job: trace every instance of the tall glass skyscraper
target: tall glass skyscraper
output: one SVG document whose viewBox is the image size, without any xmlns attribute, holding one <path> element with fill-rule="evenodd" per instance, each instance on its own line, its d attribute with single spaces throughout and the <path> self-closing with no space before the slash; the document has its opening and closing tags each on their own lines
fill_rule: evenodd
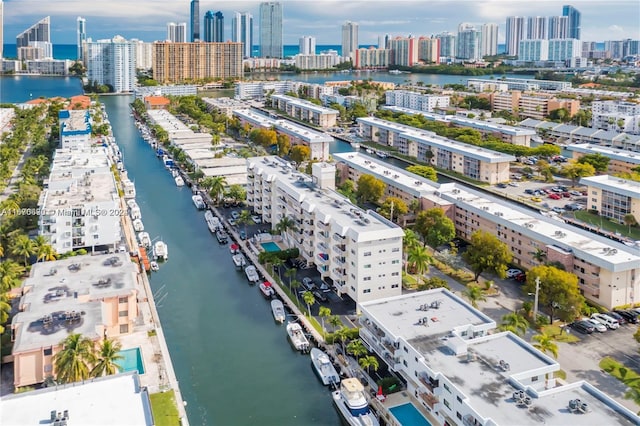
<svg viewBox="0 0 640 426">
<path fill-rule="evenodd" d="M 77 60 L 85 64 L 86 64 L 85 50 L 86 46 L 85 47 L 86 39 L 86 19 L 81 17 L 77 17 Z"/>
<path fill-rule="evenodd" d="M 190 13 L 191 33 L 191 42 L 200 41 L 200 31 L 199 4 L 199 0 L 192 0 L 191 3 Z"/>
<path fill-rule="evenodd" d="M 223 15 L 221 11 L 215 13 L 212 11 L 207 11 L 204 18 L 204 42 L 224 42 L 224 19 Z"/>
<path fill-rule="evenodd" d="M 580 40 L 581 38 L 581 13 L 577 9 L 570 5 L 564 5 L 562 15 L 568 17 L 568 37 Z"/>
<path fill-rule="evenodd" d="M 260 4 L 260 57 L 283 58 L 283 45 L 282 6 L 280 2 L 266 2 Z"/>
<path fill-rule="evenodd" d="M 247 58 L 252 56 L 253 42 L 253 18 L 251 14 L 247 12 L 235 12 L 232 22 L 232 42 L 240 42 L 244 43 L 243 56 Z"/>
<path fill-rule="evenodd" d="M 16 36 L 16 44 L 19 61 L 26 58 L 33 59 L 53 58 L 53 54 L 50 33 L 50 17 L 47 16 L 26 30 Z"/>
</svg>

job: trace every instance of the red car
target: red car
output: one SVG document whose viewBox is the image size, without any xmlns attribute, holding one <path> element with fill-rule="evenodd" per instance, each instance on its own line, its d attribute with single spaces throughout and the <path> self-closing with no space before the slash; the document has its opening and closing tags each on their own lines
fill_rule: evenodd
<svg viewBox="0 0 640 426">
<path fill-rule="evenodd" d="M 559 194 L 553 193 L 548 195 L 548 198 L 552 199 L 557 200 L 561 199 L 561 196 Z"/>
<path fill-rule="evenodd" d="M 570 198 L 571 196 L 572 195 L 568 192 L 563 192 L 562 195 L 562 197 L 566 198 Z"/>
</svg>

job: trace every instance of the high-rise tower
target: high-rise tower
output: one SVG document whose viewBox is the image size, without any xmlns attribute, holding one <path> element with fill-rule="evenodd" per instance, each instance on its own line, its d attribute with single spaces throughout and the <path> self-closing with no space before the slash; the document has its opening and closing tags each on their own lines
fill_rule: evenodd
<svg viewBox="0 0 640 426">
<path fill-rule="evenodd" d="M 175 42 L 179 43 L 183 42 L 187 42 L 187 26 L 186 22 L 178 23 L 171 22 L 167 24 L 167 36 L 166 40 L 171 42 Z"/>
<path fill-rule="evenodd" d="M 251 14 L 247 12 L 235 12 L 232 22 L 232 41 L 244 43 L 243 56 L 247 58 L 252 56 L 253 42 L 253 18 Z"/>
<path fill-rule="evenodd" d="M 77 60 L 81 62 L 86 65 L 86 59 L 85 54 L 86 50 L 85 42 L 86 44 L 86 19 L 81 17 L 77 17 Z"/>
<path fill-rule="evenodd" d="M 577 9 L 570 5 L 564 5 L 562 15 L 568 17 L 568 37 L 580 40 L 581 36 L 581 13 Z"/>
<path fill-rule="evenodd" d="M 222 12 L 219 11 L 215 13 L 212 11 L 207 11 L 204 18 L 204 42 L 224 42 L 224 18 Z"/>
<path fill-rule="evenodd" d="M 200 41 L 200 31 L 199 4 L 199 0 L 192 0 L 191 3 L 190 13 L 191 33 L 191 42 Z"/>
<path fill-rule="evenodd" d="M 16 38 L 16 45 L 19 61 L 26 58 L 33 59 L 37 59 L 52 58 L 53 56 L 50 34 L 50 17 L 47 16 L 26 30 L 19 34 Z"/>
<path fill-rule="evenodd" d="M 568 36 L 568 17 L 564 16 L 550 16 L 548 22 L 548 39 L 561 39 L 572 38 Z"/>
<path fill-rule="evenodd" d="M 506 20 L 506 31 L 505 35 L 506 41 L 506 51 L 507 55 L 516 56 L 518 55 L 519 43 L 524 37 L 524 17 L 513 16 L 509 16 Z"/>
<path fill-rule="evenodd" d="M 357 50 L 359 46 L 358 39 L 358 24 L 354 22 L 348 21 L 343 24 L 342 29 L 342 57 L 352 57 L 353 53 Z"/>
<path fill-rule="evenodd" d="M 315 37 L 311 36 L 303 36 L 299 38 L 299 53 L 303 55 L 316 55 L 316 41 Z"/>
<path fill-rule="evenodd" d="M 458 26 L 457 45 L 457 50 L 456 57 L 465 60 L 477 60 L 482 59 L 480 38 L 481 34 L 472 24 L 467 23 L 463 23 Z"/>
<path fill-rule="evenodd" d="M 260 4 L 260 57 L 283 58 L 282 11 L 282 4 L 279 2 L 265 2 Z"/>
<path fill-rule="evenodd" d="M 527 18 L 526 39 L 532 40 L 545 39 L 547 38 L 547 17 L 537 16 L 532 16 Z"/>
<path fill-rule="evenodd" d="M 498 33 L 499 29 L 498 25 L 493 23 L 483 24 L 481 28 L 481 47 L 480 52 L 482 57 L 487 56 L 492 56 L 497 55 L 498 37 Z"/>
</svg>

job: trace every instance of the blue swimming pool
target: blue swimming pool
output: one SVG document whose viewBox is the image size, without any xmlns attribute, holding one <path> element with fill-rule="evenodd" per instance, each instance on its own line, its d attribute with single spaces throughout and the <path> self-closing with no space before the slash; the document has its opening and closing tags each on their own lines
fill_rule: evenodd
<svg viewBox="0 0 640 426">
<path fill-rule="evenodd" d="M 141 375 L 145 373 L 144 364 L 143 362 L 140 347 L 120 351 L 118 354 L 124 358 L 114 362 L 118 365 L 122 368 L 122 372 L 137 371 Z"/>
<path fill-rule="evenodd" d="M 273 242 L 264 242 L 266 243 L 261 243 L 261 245 L 266 252 L 276 252 L 281 251 L 280 247 L 277 244 Z"/>
<path fill-rule="evenodd" d="M 412 403 L 407 403 L 402 405 L 396 406 L 389 409 L 392 414 L 398 421 L 401 425 L 406 426 L 431 426 L 430 422 L 424 417 Z"/>
</svg>

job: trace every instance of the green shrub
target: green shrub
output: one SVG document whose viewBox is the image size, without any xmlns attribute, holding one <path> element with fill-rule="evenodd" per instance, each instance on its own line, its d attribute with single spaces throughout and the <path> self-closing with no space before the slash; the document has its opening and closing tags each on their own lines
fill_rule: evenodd
<svg viewBox="0 0 640 426">
<path fill-rule="evenodd" d="M 378 386 L 382 386 L 382 390 L 385 395 L 401 391 L 402 389 L 402 385 L 400 381 L 395 377 L 384 377 L 376 382 Z"/>
</svg>

